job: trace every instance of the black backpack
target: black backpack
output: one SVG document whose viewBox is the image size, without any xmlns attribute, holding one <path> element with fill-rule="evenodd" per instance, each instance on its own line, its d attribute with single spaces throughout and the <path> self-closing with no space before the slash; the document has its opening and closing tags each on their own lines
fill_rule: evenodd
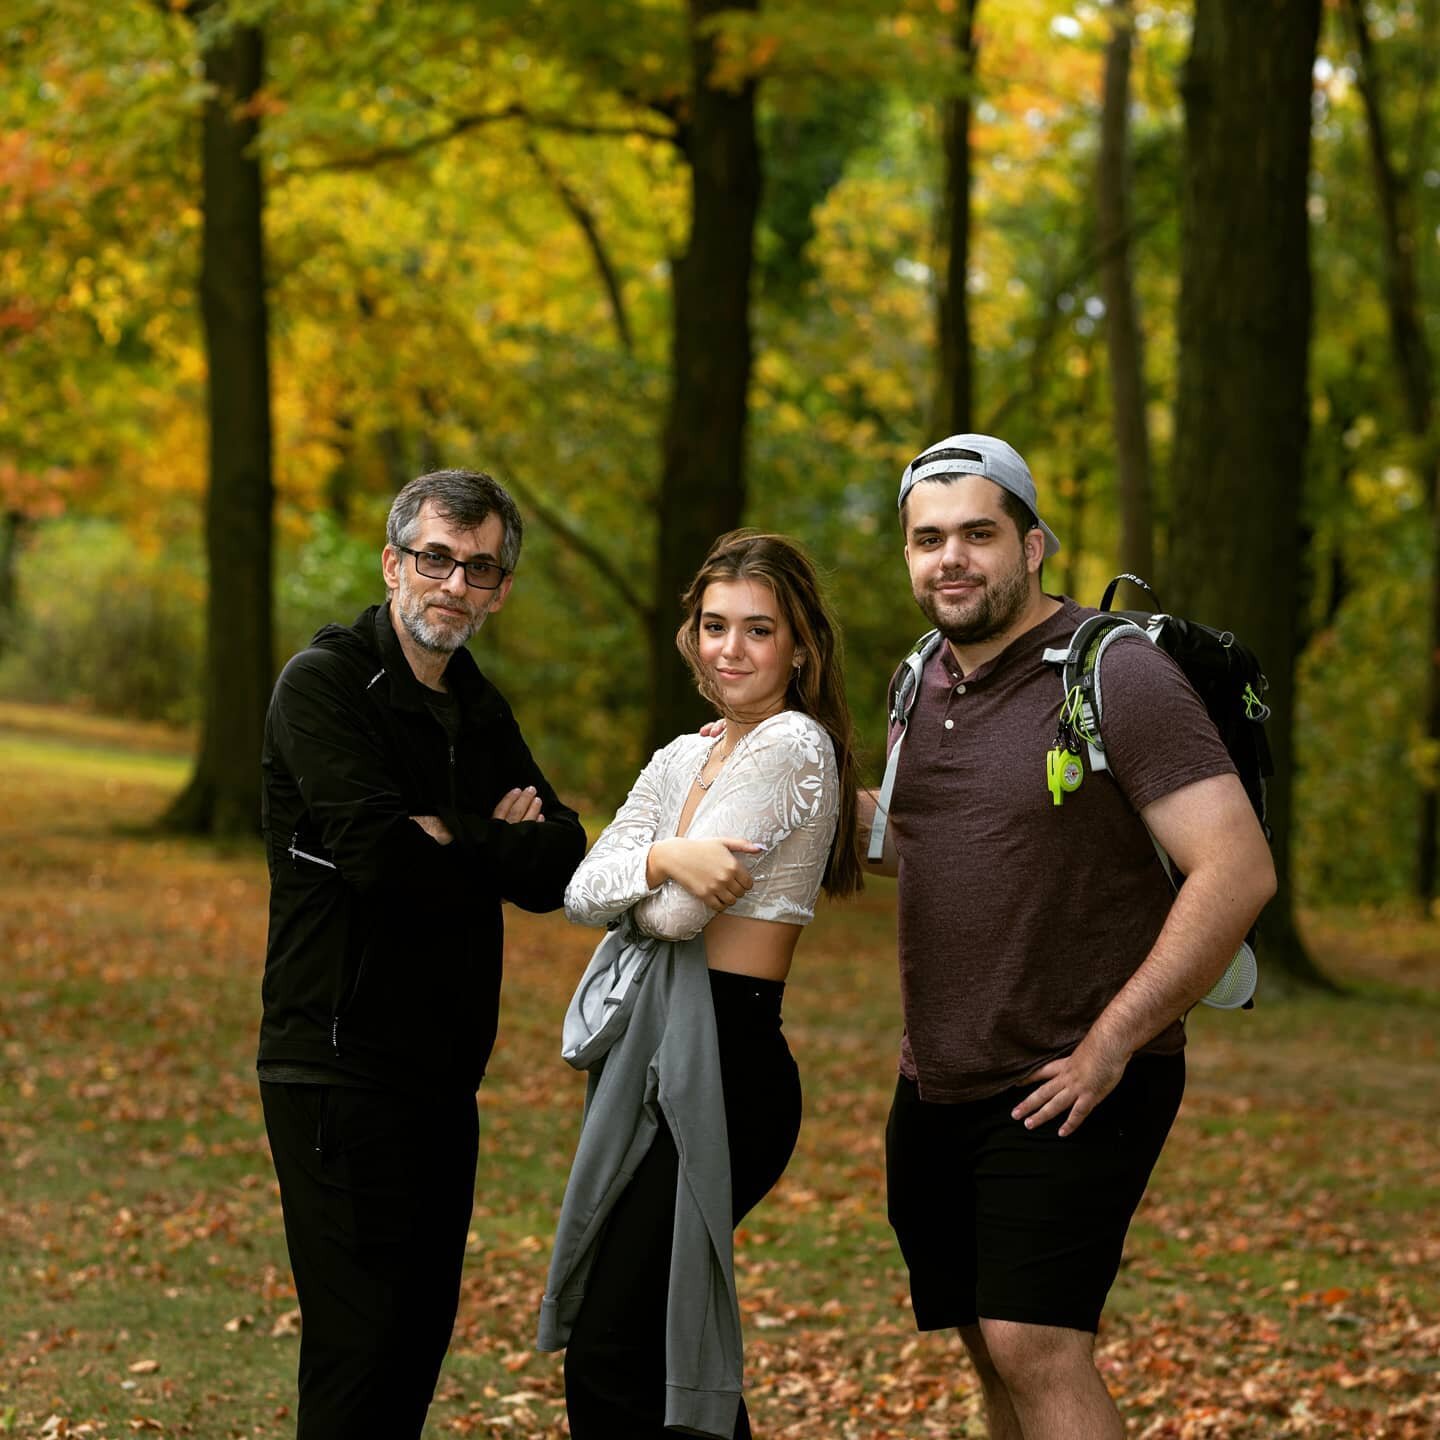
<svg viewBox="0 0 1440 1440">
<path fill-rule="evenodd" d="M 1233 762 L 1268 841 L 1271 835 L 1266 811 L 1266 780 L 1274 770 L 1264 724 L 1271 712 L 1262 697 L 1270 685 L 1255 654 L 1229 633 L 1164 613 L 1150 584 L 1132 574 L 1122 574 L 1109 581 L 1099 606 L 1100 614 L 1087 618 L 1077 629 L 1066 651 L 1047 650 L 1045 658 L 1059 667 L 1066 703 L 1062 713 L 1073 716 L 1072 730 L 1091 752 L 1092 768 L 1106 769 L 1100 732 L 1103 693 L 1099 665 L 1110 636 L 1138 627 L 1179 665 L 1207 710 Z M 1145 591 L 1158 606 L 1154 612 L 1110 610 L 1119 582 L 1128 581 Z"/>
<path fill-rule="evenodd" d="M 1202 700 L 1234 764 L 1268 841 L 1271 833 L 1266 818 L 1266 778 L 1274 772 L 1264 724 L 1270 713 L 1262 698 L 1269 684 L 1254 653 L 1236 640 L 1233 634 L 1165 613 L 1149 584 L 1133 574 L 1121 574 L 1108 583 L 1097 613 L 1080 623 L 1067 648 L 1046 650 L 1044 658 L 1057 667 L 1062 688 L 1056 742 L 1048 757 L 1047 774 L 1056 806 L 1081 783 L 1084 756 L 1092 771 L 1108 770 L 1103 741 L 1103 656 L 1110 643 L 1122 633 L 1138 630 L 1172 657 Z M 944 640 L 936 630 L 923 635 L 907 656 L 891 702 L 890 723 L 901 728 L 890 753 L 871 828 L 868 858 L 880 860 L 901 745 L 925 665 Z M 1203 1002 L 1218 1008 L 1252 1008 L 1256 977 L 1253 928 L 1234 960 Z M 1139 586 L 1157 603 L 1154 612 L 1110 610 L 1118 585 L 1123 579 Z M 1176 890 L 1183 880 L 1157 842 L 1156 850 Z"/>
</svg>

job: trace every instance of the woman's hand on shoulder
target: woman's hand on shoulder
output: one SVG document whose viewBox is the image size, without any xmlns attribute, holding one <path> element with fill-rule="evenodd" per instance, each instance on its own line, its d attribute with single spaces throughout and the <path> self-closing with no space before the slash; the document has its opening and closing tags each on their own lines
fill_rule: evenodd
<svg viewBox="0 0 1440 1440">
<path fill-rule="evenodd" d="M 747 840 L 733 837 L 705 838 L 677 837 L 654 843 L 647 854 L 646 882 L 654 887 L 671 880 L 711 908 L 720 911 L 734 904 L 752 887 L 753 879 L 739 855 L 763 853 L 764 847 Z"/>
</svg>

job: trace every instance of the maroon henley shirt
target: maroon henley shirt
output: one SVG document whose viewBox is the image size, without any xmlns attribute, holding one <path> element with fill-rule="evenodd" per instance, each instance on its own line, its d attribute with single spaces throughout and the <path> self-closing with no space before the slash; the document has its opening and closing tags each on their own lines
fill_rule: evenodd
<svg viewBox="0 0 1440 1440">
<path fill-rule="evenodd" d="M 1203 705 L 1173 661 L 1141 635 L 1111 644 L 1104 660 L 1104 740 L 1111 773 L 1087 771 L 1081 786 L 1056 807 L 1046 782 L 1046 753 L 1054 743 L 1061 692 L 1058 669 L 1042 660 L 1044 649 L 1065 645 L 1089 610 L 1066 598 L 1059 613 L 1014 640 L 999 656 L 963 676 L 947 644 L 926 666 L 902 751 L 889 820 L 899 860 L 899 960 L 904 1023 L 900 1067 L 926 1100 L 964 1103 L 1016 1086 L 1034 1068 L 1071 1051 L 1146 957 L 1168 914 L 1174 896 L 1138 811 L 1191 782 L 1235 771 Z M 1178 1019 L 1141 1048 L 1148 1053 L 1175 1053 L 1185 1044 Z"/>
</svg>

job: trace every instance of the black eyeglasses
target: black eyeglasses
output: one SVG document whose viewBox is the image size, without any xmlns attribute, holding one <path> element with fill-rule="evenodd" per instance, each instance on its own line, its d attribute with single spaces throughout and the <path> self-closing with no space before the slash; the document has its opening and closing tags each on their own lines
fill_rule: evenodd
<svg viewBox="0 0 1440 1440">
<path fill-rule="evenodd" d="M 510 571 L 491 561 L 461 561 L 439 552 L 413 549 L 397 544 L 395 549 L 413 557 L 417 572 L 424 577 L 443 581 L 449 579 L 457 567 L 463 568 L 467 586 L 484 590 L 496 590 Z"/>
</svg>

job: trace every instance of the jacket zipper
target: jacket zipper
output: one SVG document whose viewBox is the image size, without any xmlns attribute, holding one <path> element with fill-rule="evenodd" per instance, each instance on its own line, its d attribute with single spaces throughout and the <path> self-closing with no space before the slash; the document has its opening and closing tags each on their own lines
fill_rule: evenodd
<svg viewBox="0 0 1440 1440">
<path fill-rule="evenodd" d="M 331 1035 L 330 1035 L 332 1050 L 336 1057 L 340 1056 L 339 1037 L 340 1022 L 344 1013 L 353 1003 L 363 977 L 364 969 L 363 954 L 354 976 L 345 994 L 336 996 L 336 1009 L 332 1014 Z"/>
<path fill-rule="evenodd" d="M 453 808 L 456 801 L 456 759 L 454 742 L 448 742 L 449 789 Z M 331 869 L 337 868 L 333 863 L 298 849 L 295 842 L 298 838 L 297 831 L 288 850 L 292 857 L 308 860 Z M 340 1017 L 338 1013 L 332 1015 L 331 1038 L 332 1050 L 337 1059 L 340 1055 L 339 1042 L 339 1027 Z M 384 674 L 383 670 L 371 682 L 371 686 Z M 358 987 L 358 975 L 355 983 Z"/>
<path fill-rule="evenodd" d="M 298 848 L 296 842 L 298 838 L 298 831 L 293 836 L 287 851 L 293 859 L 302 859 L 332 870 L 339 868 L 334 863 L 309 853 Z"/>
</svg>

